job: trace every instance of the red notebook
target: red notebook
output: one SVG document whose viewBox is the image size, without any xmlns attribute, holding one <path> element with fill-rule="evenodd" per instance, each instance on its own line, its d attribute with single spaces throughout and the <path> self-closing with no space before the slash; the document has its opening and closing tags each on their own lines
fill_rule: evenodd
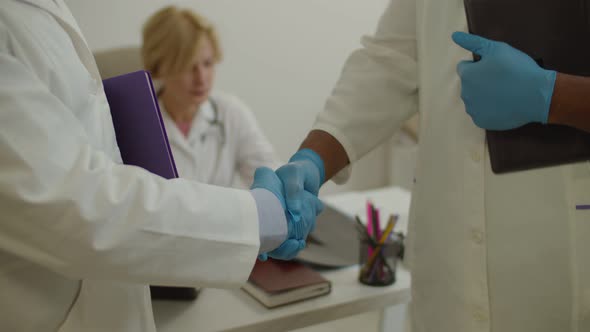
<svg viewBox="0 0 590 332">
<path fill-rule="evenodd" d="M 264 262 L 257 261 L 252 271 L 249 279 L 243 289 L 265 306 L 270 308 L 311 298 L 327 294 L 331 292 L 331 285 L 330 281 L 324 278 L 320 273 L 301 263 L 292 261 L 282 261 L 269 259 L 268 261 Z"/>
</svg>

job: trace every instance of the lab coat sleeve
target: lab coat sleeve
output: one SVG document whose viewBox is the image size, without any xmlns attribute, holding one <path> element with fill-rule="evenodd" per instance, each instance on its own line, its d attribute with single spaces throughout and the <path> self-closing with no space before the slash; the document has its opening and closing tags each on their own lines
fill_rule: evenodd
<svg viewBox="0 0 590 332">
<path fill-rule="evenodd" d="M 37 78 L 32 69 L 11 54 L 8 44 L 0 38 L 0 212 L 0 250 L 16 255 L 74 279 L 94 279 L 166 285 L 220 287 L 238 286 L 246 280 L 256 259 L 259 244 L 258 219 L 255 202 L 249 192 L 200 184 L 183 179 L 165 180 L 139 168 L 117 164 L 107 155 L 92 146 L 81 124 L 69 109 Z"/>
<path fill-rule="evenodd" d="M 235 112 L 235 116 L 241 120 L 233 122 L 239 127 L 235 129 L 240 133 L 236 136 L 239 140 L 237 147 L 237 168 L 243 182 L 249 187 L 253 182 L 255 170 L 260 167 L 264 166 L 272 169 L 276 169 L 282 164 L 278 158 L 274 150 L 272 145 L 263 132 L 251 110 L 242 101 L 235 97 L 231 97 L 231 105 Z"/>
<path fill-rule="evenodd" d="M 327 101 L 324 111 L 318 115 L 314 128 L 328 132 L 342 144 L 351 162 L 356 161 L 395 133 L 417 110 L 418 81 L 416 41 L 416 0 L 392 0 L 380 20 L 375 35 L 362 38 L 362 48 L 353 52 L 346 61 L 340 78 Z"/>
</svg>

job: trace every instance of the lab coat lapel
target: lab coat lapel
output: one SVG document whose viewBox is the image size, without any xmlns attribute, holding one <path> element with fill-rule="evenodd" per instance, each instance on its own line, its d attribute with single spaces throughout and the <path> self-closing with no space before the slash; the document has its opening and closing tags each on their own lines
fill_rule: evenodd
<svg viewBox="0 0 590 332">
<path fill-rule="evenodd" d="M 67 33 L 70 37 L 73 45 L 79 57 L 86 68 L 96 82 L 98 87 L 102 87 L 102 81 L 92 53 L 89 48 L 87 43 L 81 32 L 79 27 L 66 4 L 61 0 L 19 0 L 37 7 L 51 14 Z"/>
<path fill-rule="evenodd" d="M 58 0 L 19 0 L 21 1 L 37 7 L 44 10 L 49 13 L 57 19 L 62 26 L 64 23 L 68 25 L 80 35 L 82 35 L 76 23 L 74 18 L 70 15 L 69 10 L 63 10 L 68 7 L 62 1 Z"/>
<path fill-rule="evenodd" d="M 164 119 L 166 129 L 170 143 L 176 147 L 182 150 L 182 152 L 188 155 L 192 155 L 193 153 L 192 149 L 184 135 L 176 125 L 168 113 L 166 112 L 161 103 L 160 102 L 160 107 L 162 115 Z"/>
<path fill-rule="evenodd" d="M 202 136 L 207 134 L 208 130 L 211 129 L 211 124 L 215 119 L 216 116 L 211 104 L 211 102 L 207 101 L 202 105 L 201 104 L 200 109 L 197 115 L 193 121 L 191 131 L 188 138 L 189 142 L 193 145 L 195 140 L 199 140 L 202 144 L 203 141 Z"/>
<path fill-rule="evenodd" d="M 188 137 L 185 137 L 184 135 L 176 125 L 170 116 L 165 110 L 165 108 L 161 102 L 159 104 L 164 120 L 169 139 L 169 140 L 174 142 L 177 147 L 182 149 L 186 154 L 193 155 L 195 152 L 195 146 L 202 144 L 201 136 L 203 135 L 210 123 L 214 118 L 214 114 L 209 103 L 205 104 L 205 106 L 201 108 L 198 115 L 193 119 Z M 206 121 L 206 125 L 202 123 Z"/>
</svg>

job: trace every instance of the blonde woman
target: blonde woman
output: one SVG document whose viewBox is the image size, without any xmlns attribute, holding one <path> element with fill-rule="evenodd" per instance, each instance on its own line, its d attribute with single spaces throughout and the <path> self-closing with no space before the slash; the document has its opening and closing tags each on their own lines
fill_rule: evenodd
<svg viewBox="0 0 590 332">
<path fill-rule="evenodd" d="M 278 161 L 270 143 L 260 129 L 253 115 L 246 105 L 235 96 L 219 92 L 212 93 L 217 64 L 223 59 L 219 40 L 214 27 L 201 16 L 189 10 L 168 6 L 155 13 L 144 25 L 143 36 L 142 56 L 145 67 L 159 84 L 159 99 L 167 131 L 179 172 L 182 177 L 222 186 L 235 186 L 240 183 L 249 186 L 252 182 L 255 169 L 261 166 L 276 168 Z M 240 179 L 235 179 L 236 173 Z"/>
</svg>

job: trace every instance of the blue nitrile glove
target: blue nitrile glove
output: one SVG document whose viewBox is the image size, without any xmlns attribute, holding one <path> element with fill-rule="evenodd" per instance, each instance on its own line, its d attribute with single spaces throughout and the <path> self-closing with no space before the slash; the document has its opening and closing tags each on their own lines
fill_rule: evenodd
<svg viewBox="0 0 590 332">
<path fill-rule="evenodd" d="M 266 189 L 273 193 L 279 200 L 285 211 L 285 215 L 287 219 L 287 226 L 288 230 L 287 239 L 279 247 L 268 253 L 264 253 L 259 256 L 259 259 L 266 260 L 268 256 L 273 258 L 286 260 L 293 259 L 305 246 L 305 239 L 315 226 L 315 221 L 316 217 L 323 209 L 323 205 L 319 199 L 314 195 L 308 192 L 304 192 L 302 196 L 302 213 L 299 221 L 295 221 L 289 212 L 287 211 L 284 197 L 283 184 L 275 173 L 267 167 L 261 167 L 256 170 L 253 184 L 251 189 Z"/>
<path fill-rule="evenodd" d="M 286 205 L 284 197 L 284 191 L 282 182 L 273 170 L 267 167 L 260 167 L 255 171 L 253 183 L 250 188 L 251 190 L 258 189 L 265 189 L 273 193 L 277 197 L 284 209 L 286 209 Z"/>
<path fill-rule="evenodd" d="M 302 211 L 304 207 L 303 202 L 305 197 L 304 190 L 314 195 L 318 195 L 320 186 L 322 185 L 325 179 L 325 175 L 324 164 L 320 156 L 312 150 L 308 149 L 301 149 L 292 156 L 287 164 L 279 168 L 276 172 L 283 183 L 286 196 L 286 202 L 287 208 L 296 222 L 301 218 Z"/>
<path fill-rule="evenodd" d="M 466 107 L 467 112 L 478 127 L 491 130 L 507 130 L 516 128 L 533 122 L 547 124 L 557 72 L 543 69 L 529 56 L 505 43 L 490 40 L 462 32 L 455 32 L 452 36 L 454 42 L 463 48 L 482 57 L 480 61 L 463 61 L 458 64 L 457 68 L 462 84 L 461 96 Z"/>
<path fill-rule="evenodd" d="M 288 239 L 280 246 L 267 254 L 267 256 L 275 259 L 288 260 L 294 259 L 299 253 L 299 252 L 305 248 L 306 244 L 305 240 L 308 234 L 312 232 L 315 226 L 316 217 L 320 214 L 323 209 L 323 203 L 314 195 L 306 191 L 305 191 L 303 195 L 301 220 L 295 221 L 287 212 L 288 228 Z M 258 258 L 263 261 L 267 259 L 263 253 Z"/>
</svg>

